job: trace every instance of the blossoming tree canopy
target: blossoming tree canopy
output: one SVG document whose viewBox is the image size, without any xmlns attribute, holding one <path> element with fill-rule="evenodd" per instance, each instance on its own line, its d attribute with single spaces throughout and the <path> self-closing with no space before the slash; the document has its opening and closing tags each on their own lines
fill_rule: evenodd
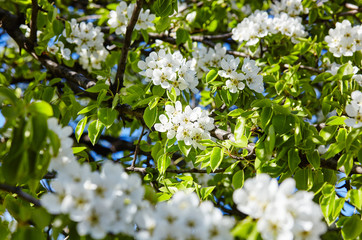
<svg viewBox="0 0 362 240">
<path fill-rule="evenodd" d="M 143 0 L 113 1 L 109 0 L 93 1 L 0 0 L 0 239 L 123 239 L 152 240 L 305 239 L 362 239 L 362 89 L 362 3 L 358 0 L 319 0 L 241 1 L 231 0 L 209 1 Z"/>
</svg>

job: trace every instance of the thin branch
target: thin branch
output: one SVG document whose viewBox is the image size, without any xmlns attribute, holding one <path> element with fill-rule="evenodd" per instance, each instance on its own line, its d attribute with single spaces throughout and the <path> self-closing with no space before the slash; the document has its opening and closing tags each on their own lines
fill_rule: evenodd
<svg viewBox="0 0 362 240">
<path fill-rule="evenodd" d="M 299 67 L 300 69 L 304 69 L 318 73 L 323 73 L 324 71 L 310 66 L 300 65 Z M 288 64 L 284 64 L 283 67 L 287 68 L 291 68 L 292 67 Z"/>
<path fill-rule="evenodd" d="M 143 124 L 142 129 L 142 131 L 140 135 L 137 143 L 135 148 L 133 160 L 131 166 L 131 168 L 134 168 L 135 166 L 136 161 L 138 152 L 139 150 L 140 143 L 142 138 L 144 134 L 145 127 Z"/>
<path fill-rule="evenodd" d="M 114 94 L 118 92 L 120 89 L 124 87 L 124 74 L 126 66 L 127 59 L 129 48 L 131 43 L 133 30 L 137 22 L 143 4 L 143 0 L 137 0 L 132 16 L 126 30 L 126 32 L 124 44 L 122 48 L 121 57 L 118 65 L 117 72 L 115 80 L 115 84 L 111 86 L 111 89 Z"/>
<path fill-rule="evenodd" d="M 30 24 L 30 41 L 35 44 L 36 44 L 37 40 L 37 19 L 39 7 L 38 5 L 38 1 L 36 0 L 32 0 L 32 12 Z"/>
<path fill-rule="evenodd" d="M 20 187 L 8 186 L 10 185 L 4 184 L 0 184 L 0 188 L 1 190 L 16 194 L 21 198 L 27 201 L 28 202 L 32 203 L 36 206 L 41 206 L 40 200 L 39 200 L 28 194 L 22 191 Z"/>
<path fill-rule="evenodd" d="M 25 37 L 25 36 L 19 28 L 20 23 L 18 17 L 5 10 L 0 7 L 0 19 L 2 23 L 2 26 L 6 31 L 17 43 L 20 48 L 24 48 L 27 52 L 37 60 L 41 62 L 41 64 L 47 68 L 51 73 L 59 77 L 68 79 L 70 81 L 75 83 L 81 87 L 85 89 L 95 85 L 96 81 L 88 78 L 83 75 L 64 66 L 54 61 L 45 55 L 39 56 L 33 51 L 34 45 L 29 39 Z"/>
<path fill-rule="evenodd" d="M 167 169 L 166 172 L 179 174 L 184 173 L 207 173 L 209 172 L 205 169 L 200 169 L 192 168 L 190 169 Z M 129 167 L 128 168 L 127 166 L 126 171 L 135 172 L 139 172 L 143 174 L 146 174 L 147 172 L 147 168 L 133 167 L 135 168 Z M 214 171 L 210 173 L 221 173 L 225 172 L 226 169 L 217 169 Z"/>
<path fill-rule="evenodd" d="M 76 19 L 78 23 L 79 22 L 90 20 L 96 20 L 101 18 L 101 15 L 89 15 L 81 17 L 80 17 Z"/>
</svg>

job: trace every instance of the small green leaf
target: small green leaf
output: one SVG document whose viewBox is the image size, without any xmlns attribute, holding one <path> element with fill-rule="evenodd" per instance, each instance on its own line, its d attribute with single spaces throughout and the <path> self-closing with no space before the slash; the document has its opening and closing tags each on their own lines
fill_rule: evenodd
<svg viewBox="0 0 362 240">
<path fill-rule="evenodd" d="M 75 132 L 75 136 L 77 140 L 78 143 L 79 141 L 79 140 L 82 134 L 87 123 L 88 117 L 85 117 L 79 121 L 76 127 Z"/>
<path fill-rule="evenodd" d="M 214 69 L 211 69 L 206 76 L 206 83 L 210 83 L 214 81 L 218 76 L 218 71 Z"/>
<path fill-rule="evenodd" d="M 108 85 L 104 83 L 97 83 L 97 84 L 85 90 L 88 92 L 93 93 L 97 93 L 101 91 L 103 89 L 107 90 L 109 89 L 109 85 Z"/>
<path fill-rule="evenodd" d="M 162 32 L 169 28 L 170 27 L 171 19 L 170 17 L 166 16 L 167 17 L 162 17 L 156 21 L 155 26 L 158 32 Z"/>
<path fill-rule="evenodd" d="M 326 125 L 332 126 L 335 125 L 344 125 L 345 123 L 345 119 L 346 121 L 347 117 L 343 117 L 333 116 L 329 118 L 326 121 Z"/>
<path fill-rule="evenodd" d="M 212 192 L 215 188 L 215 186 L 209 186 L 211 187 L 206 187 L 201 189 L 200 192 L 202 200 L 205 200 Z"/>
<path fill-rule="evenodd" d="M 192 147 L 191 145 L 187 145 L 183 142 L 185 141 L 178 141 L 178 146 L 181 152 L 186 156 L 188 156 L 189 152 L 190 153 Z"/>
<path fill-rule="evenodd" d="M 104 128 L 104 124 L 98 120 L 95 120 L 89 124 L 88 131 L 88 135 L 91 142 L 94 146 L 96 144 Z"/>
<path fill-rule="evenodd" d="M 297 168 L 298 168 L 298 166 L 301 161 L 301 160 L 298 153 L 298 149 L 290 149 L 288 152 L 288 164 L 290 169 L 293 174 Z"/>
<path fill-rule="evenodd" d="M 96 108 L 97 108 L 97 105 L 90 105 L 84 108 L 80 111 L 77 113 L 79 115 L 87 113 L 91 111 Z"/>
<path fill-rule="evenodd" d="M 53 116 L 53 110 L 50 104 L 44 101 L 38 101 L 30 104 L 28 108 L 29 112 L 33 114 L 34 113 L 43 114 L 48 117 Z"/>
<path fill-rule="evenodd" d="M 180 28 L 178 28 L 176 32 L 176 44 L 179 45 L 185 43 L 190 37 L 190 35 L 188 31 L 184 29 Z"/>
<path fill-rule="evenodd" d="M 116 110 L 109 108 L 100 108 L 98 111 L 98 117 L 101 122 L 107 127 L 111 126 L 115 121 L 118 115 L 118 112 Z"/>
<path fill-rule="evenodd" d="M 210 158 L 211 169 L 214 171 L 219 167 L 223 159 L 224 152 L 223 148 L 218 147 L 214 147 L 216 148 L 213 148 Z"/>
<path fill-rule="evenodd" d="M 232 185 L 233 185 L 235 189 L 241 188 L 243 186 L 244 182 L 244 171 L 242 170 L 237 171 L 233 176 L 232 179 Z"/>
<path fill-rule="evenodd" d="M 72 147 L 73 153 L 74 154 L 80 153 L 81 152 L 87 149 L 87 147 Z"/>
<path fill-rule="evenodd" d="M 307 159 L 310 164 L 316 169 L 319 169 L 320 165 L 320 156 L 317 150 L 316 150 L 312 152 L 307 154 Z"/>
<path fill-rule="evenodd" d="M 342 231 L 343 238 L 347 240 L 351 239 L 357 239 L 357 238 L 362 232 L 362 221 L 358 215 L 352 215 L 351 217 L 347 218 L 347 219 L 344 223 L 341 231 Z"/>
<path fill-rule="evenodd" d="M 172 86 L 171 91 L 166 91 L 168 97 L 172 102 L 176 102 L 177 98 L 177 95 L 175 90 Z"/>
<path fill-rule="evenodd" d="M 149 108 L 151 107 L 147 107 L 144 112 L 144 113 L 143 117 L 146 124 L 149 129 L 151 129 L 155 122 L 156 122 L 158 114 L 158 108 L 156 107 L 152 109 Z"/>
<path fill-rule="evenodd" d="M 115 95 L 113 100 L 112 103 L 112 109 L 113 109 L 118 105 L 120 97 L 119 98 L 119 93 L 115 93 L 117 94 Z"/>
<path fill-rule="evenodd" d="M 171 160 L 169 156 L 168 156 L 166 152 L 165 154 L 161 155 L 158 159 L 157 164 L 158 169 L 160 173 L 160 174 L 164 174 L 166 171 L 171 162 Z"/>
</svg>

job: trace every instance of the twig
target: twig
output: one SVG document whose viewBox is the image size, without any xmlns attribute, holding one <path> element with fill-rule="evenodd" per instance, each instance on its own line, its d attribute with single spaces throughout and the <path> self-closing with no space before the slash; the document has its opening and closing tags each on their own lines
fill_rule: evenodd
<svg viewBox="0 0 362 240">
<path fill-rule="evenodd" d="M 20 187 L 9 186 L 9 185 L 4 184 L 0 184 L 0 189 L 8 192 L 17 194 L 19 197 L 29 202 L 34 204 L 36 206 L 41 206 L 41 204 L 39 200 L 28 194 L 22 191 Z"/>
<path fill-rule="evenodd" d="M 142 131 L 140 135 L 137 143 L 136 146 L 133 159 L 131 166 L 131 168 L 134 168 L 135 167 L 135 163 L 137 158 L 137 155 L 139 150 L 139 146 L 142 138 L 144 134 L 144 130 L 145 128 L 143 124 L 142 129 Z"/>
<path fill-rule="evenodd" d="M 127 59 L 129 47 L 131 43 L 131 41 L 133 30 L 137 22 L 143 4 L 143 0 L 137 0 L 132 16 L 126 30 L 125 40 L 122 49 L 121 57 L 118 65 L 117 72 L 115 80 L 115 84 L 111 86 L 111 89 L 114 94 L 118 92 L 120 89 L 124 87 L 124 75 Z"/>
<path fill-rule="evenodd" d="M 76 19 L 78 23 L 79 22 L 80 22 L 88 20 L 96 20 L 101 18 L 101 15 L 89 15 L 81 17 L 80 17 Z"/>
<path fill-rule="evenodd" d="M 30 24 L 30 41 L 35 44 L 37 41 L 37 19 L 39 7 L 38 5 L 38 1 L 36 0 L 32 0 L 32 12 Z"/>
<path fill-rule="evenodd" d="M 81 74 L 66 67 L 52 60 L 48 57 L 43 55 L 38 57 L 33 50 L 34 46 L 33 42 L 32 42 L 27 38 L 25 36 L 19 28 L 19 21 L 18 17 L 5 10 L 0 7 L 0 18 L 2 21 L 2 26 L 6 31 L 17 43 L 19 47 L 24 49 L 50 71 L 50 72 L 59 77 L 68 79 L 70 81 L 75 83 L 81 87 L 86 89 L 96 84 L 95 80 L 90 79 Z"/>
</svg>

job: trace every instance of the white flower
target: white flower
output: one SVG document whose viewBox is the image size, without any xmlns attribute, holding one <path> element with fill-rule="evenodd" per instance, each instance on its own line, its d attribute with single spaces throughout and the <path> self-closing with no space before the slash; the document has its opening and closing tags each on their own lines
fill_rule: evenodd
<svg viewBox="0 0 362 240">
<path fill-rule="evenodd" d="M 58 52 L 59 48 L 58 46 L 54 45 L 50 46 L 47 47 L 48 52 L 50 52 L 52 54 L 56 54 Z"/>
<path fill-rule="evenodd" d="M 356 128 L 362 127 L 362 93 L 359 91 L 353 91 L 351 95 L 352 100 L 351 103 L 346 106 L 346 112 L 349 117 L 353 117 L 345 120 L 346 125 L 351 127 Z"/>
<path fill-rule="evenodd" d="M 283 181 L 278 188 L 278 182 L 265 174 L 260 174 L 254 178 L 246 180 L 243 188 L 234 191 L 233 198 L 239 210 L 258 220 L 257 227 L 263 238 L 272 240 L 277 239 L 287 240 L 290 239 L 319 239 L 319 235 L 323 234 L 327 230 L 326 225 L 320 220 L 323 216 L 319 205 L 313 202 L 313 194 L 305 191 L 300 191 L 296 192 L 295 180 L 290 178 Z"/>
</svg>

